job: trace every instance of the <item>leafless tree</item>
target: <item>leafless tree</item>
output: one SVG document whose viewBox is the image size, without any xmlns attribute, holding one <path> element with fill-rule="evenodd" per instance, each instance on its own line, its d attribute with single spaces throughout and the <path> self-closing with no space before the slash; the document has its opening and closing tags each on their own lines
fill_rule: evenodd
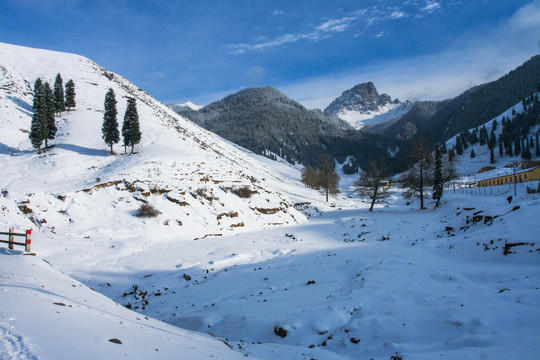
<svg viewBox="0 0 540 360">
<path fill-rule="evenodd" d="M 405 188 L 404 196 L 407 198 L 413 196 L 417 196 L 420 200 L 420 210 L 425 209 L 424 202 L 424 188 L 426 185 L 429 175 L 429 170 L 431 163 L 431 152 L 426 139 L 422 137 L 414 139 L 411 143 L 411 152 L 410 157 L 414 164 L 405 174 L 400 180 L 401 185 Z"/>
<path fill-rule="evenodd" d="M 378 162 L 373 159 L 369 160 L 370 168 L 367 172 L 362 172 L 359 178 L 355 181 L 356 191 L 362 196 L 368 197 L 371 201 L 369 211 L 372 212 L 376 201 L 384 199 L 388 197 L 389 184 L 383 179 L 386 177 L 386 160 L 382 159 Z"/>
<path fill-rule="evenodd" d="M 328 202 L 329 195 L 335 196 L 339 192 L 338 185 L 339 181 L 339 177 L 335 169 L 335 164 L 333 159 L 326 153 L 322 153 L 319 158 L 318 172 L 319 184 L 320 187 L 326 196 L 326 202 Z"/>
</svg>

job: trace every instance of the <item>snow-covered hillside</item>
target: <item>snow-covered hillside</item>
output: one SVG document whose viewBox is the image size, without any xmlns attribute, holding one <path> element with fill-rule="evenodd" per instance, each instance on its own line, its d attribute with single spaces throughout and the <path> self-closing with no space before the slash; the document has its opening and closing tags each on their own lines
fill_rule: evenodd
<svg viewBox="0 0 540 360">
<path fill-rule="evenodd" d="M 399 197 L 399 190 L 393 188 L 393 196 L 368 214 L 369 203 L 349 193 L 340 194 L 330 205 L 321 204 L 322 195 L 299 184 L 299 169 L 251 154 L 203 130 L 175 114 L 128 81 L 79 56 L 0 44 L 0 164 L 1 168 L 0 231 L 33 229 L 31 257 L 0 244 L 0 359 L 241 359 L 345 360 L 360 359 L 534 359 L 539 357 L 540 301 L 539 194 L 527 194 L 523 184 L 510 204 L 506 194 L 487 196 L 468 188 L 445 191 L 441 208 L 422 211 Z M 57 72 L 76 83 L 77 110 L 62 114 L 55 146 L 38 156 L 29 141 L 33 81 L 38 77 L 52 82 Z M 134 155 L 124 155 L 120 145 L 112 157 L 100 137 L 104 96 L 110 86 L 116 91 L 121 119 L 125 108 L 125 95 L 137 98 L 143 138 Z M 156 218 L 137 218 L 133 214 L 146 201 L 162 213 Z"/>
<path fill-rule="evenodd" d="M 204 106 L 197 105 L 193 103 L 190 101 L 186 101 L 185 103 L 179 104 L 170 104 L 168 105 L 172 110 L 176 112 L 187 109 L 195 110 L 196 111 L 202 108 Z"/>
<path fill-rule="evenodd" d="M 456 155 L 455 160 L 459 169 L 459 175 L 463 177 L 467 177 L 467 181 L 475 183 L 478 180 L 493 177 L 505 171 L 504 167 L 509 165 L 513 162 L 519 162 L 523 160 L 520 155 L 511 157 L 507 155 L 500 156 L 498 148 L 494 149 L 494 163 L 490 164 L 490 151 L 487 145 L 483 145 L 477 144 L 469 144 L 468 148 L 464 150 L 462 155 Z M 490 134 L 493 124 L 495 120 L 497 125 L 494 132 L 498 140 L 503 130 L 502 123 L 502 118 L 512 119 L 515 114 L 523 113 L 524 110 L 522 102 L 519 102 L 496 117 L 477 127 L 479 130 L 483 125 Z M 455 148 L 457 134 L 445 142 L 447 149 Z M 533 137 L 540 130 L 540 126 L 537 125 L 531 128 L 527 137 Z M 497 168 L 490 171 L 483 172 L 479 174 L 479 170 L 488 166 Z M 533 147 L 532 152 L 532 160 L 540 160 Z M 475 154 L 475 158 L 470 157 L 473 150 Z M 477 128 L 472 128 L 467 131 L 471 132 Z M 535 96 L 540 96 L 540 93 L 536 93 Z"/>
<path fill-rule="evenodd" d="M 168 233 L 186 232 L 195 237 L 211 233 L 235 231 L 243 227 L 249 228 L 305 221 L 305 217 L 294 208 L 294 201 L 277 189 L 287 180 L 276 176 L 266 167 L 241 150 L 180 117 L 120 76 L 110 73 L 96 64 L 82 57 L 2 44 L 0 48 L 0 64 L 2 71 L 0 122 L 1 165 L 4 170 L 0 186 L 11 204 L 10 211 L 18 212 L 16 205 L 27 202 L 33 212 L 20 219 L 18 225 L 24 226 L 37 225 L 45 231 L 53 230 L 59 233 L 70 223 L 82 221 L 88 216 L 105 220 L 112 216 L 118 217 L 130 231 L 140 234 L 141 220 L 133 217 L 132 213 L 143 203 L 148 202 L 164 214 L 148 223 L 143 228 L 168 226 Z M 51 81 L 59 71 L 65 79 L 73 79 L 76 85 L 77 105 L 75 111 L 65 112 L 57 120 L 59 131 L 55 140 L 49 141 L 55 146 L 40 156 L 36 155 L 28 137 L 31 117 L 32 87 L 35 79 L 39 77 L 46 81 Z M 117 94 L 120 123 L 125 110 L 126 96 L 136 97 L 143 136 L 135 155 L 124 155 L 122 146 L 116 145 L 117 156 L 109 156 L 101 136 L 104 94 L 110 86 Z M 246 194 L 242 197 L 234 194 L 243 189 Z M 87 213 L 89 208 L 96 209 L 91 215 Z M 300 186 L 299 193 L 307 193 Z"/>
<path fill-rule="evenodd" d="M 408 102 L 404 103 L 388 103 L 383 106 L 379 107 L 379 109 L 374 111 L 368 111 L 362 112 L 362 111 L 342 109 L 337 115 L 351 125 L 356 129 L 363 129 L 369 132 L 370 126 L 387 123 L 390 124 L 398 120 L 410 110 L 412 105 L 415 102 Z"/>
</svg>

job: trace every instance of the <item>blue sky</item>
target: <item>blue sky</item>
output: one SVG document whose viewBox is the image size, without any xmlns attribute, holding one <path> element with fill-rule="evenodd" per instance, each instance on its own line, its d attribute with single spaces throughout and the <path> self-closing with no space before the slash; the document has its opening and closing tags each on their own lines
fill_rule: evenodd
<svg viewBox="0 0 540 360">
<path fill-rule="evenodd" d="M 1 0 L 0 5 L 0 41 L 20 45 L 80 54 L 127 78 L 164 103 L 181 103 L 188 100 L 204 105 L 247 87 L 272 85 L 309 108 L 324 108 L 345 90 L 361 82 L 373 81 L 379 90 L 401 100 L 416 98 L 424 100 L 438 100 L 453 97 L 472 86 L 498 78 L 540 52 L 540 0 L 358 0 L 354 1 L 214 0 L 210 1 L 156 0 Z"/>
</svg>

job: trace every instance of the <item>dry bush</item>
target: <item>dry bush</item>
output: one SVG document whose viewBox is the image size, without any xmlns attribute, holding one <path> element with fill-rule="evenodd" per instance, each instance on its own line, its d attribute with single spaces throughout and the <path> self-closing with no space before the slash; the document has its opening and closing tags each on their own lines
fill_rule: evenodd
<svg viewBox="0 0 540 360">
<path fill-rule="evenodd" d="M 148 204 L 142 204 L 135 214 L 138 217 L 157 217 L 161 212 L 154 208 L 152 205 Z"/>
</svg>

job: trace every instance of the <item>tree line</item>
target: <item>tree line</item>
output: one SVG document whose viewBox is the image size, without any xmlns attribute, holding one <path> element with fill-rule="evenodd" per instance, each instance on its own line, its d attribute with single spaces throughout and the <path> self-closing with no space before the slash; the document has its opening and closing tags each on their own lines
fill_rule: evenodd
<svg viewBox="0 0 540 360">
<path fill-rule="evenodd" d="M 426 188 L 431 187 L 431 196 L 435 203 L 435 209 L 439 206 L 443 196 L 444 184 L 455 178 L 457 174 L 452 158 L 445 156 L 444 145 L 437 144 L 433 150 L 429 145 L 427 139 L 421 137 L 411 141 L 409 156 L 414 165 L 397 180 L 404 189 L 403 195 L 405 198 L 416 197 L 420 200 L 420 209 L 425 209 L 424 200 L 429 194 Z M 371 213 L 376 202 L 386 199 L 389 195 L 390 180 L 388 179 L 387 164 L 388 159 L 382 155 L 378 160 L 370 159 L 368 169 L 361 172 L 355 183 L 356 191 L 359 195 L 367 198 L 371 201 L 369 210 Z M 336 195 L 339 191 L 338 187 L 339 177 L 336 172 L 334 160 L 327 154 L 320 154 L 318 168 L 306 166 L 302 170 L 301 179 L 305 186 L 322 191 L 326 196 L 326 200 L 328 203 L 328 195 Z"/>
<path fill-rule="evenodd" d="M 70 111 L 76 106 L 75 95 L 76 95 L 74 82 L 70 79 L 66 84 L 64 89 L 63 81 L 60 73 L 57 73 L 53 89 L 48 82 L 44 82 L 41 78 L 36 79 L 34 84 L 33 99 L 33 112 L 29 137 L 34 148 L 38 149 L 38 153 L 41 154 L 43 142 L 45 142 L 44 147 L 48 148 L 48 140 L 54 139 L 58 130 L 56 124 L 55 117 L 59 117 L 63 111 Z M 118 129 L 117 112 L 116 105 L 117 103 L 113 89 L 110 87 L 105 96 L 103 121 L 102 128 L 102 137 L 104 141 L 110 148 L 110 154 L 113 155 L 113 144 L 120 142 L 120 133 Z M 134 146 L 140 142 L 141 136 L 138 113 L 135 98 L 127 97 L 127 106 L 121 131 L 125 153 L 127 153 L 127 147 L 131 145 L 131 153 L 134 153 Z"/>
<path fill-rule="evenodd" d="M 540 156 L 540 148 L 538 131 L 534 134 L 530 135 L 530 129 L 539 124 L 540 124 L 540 102 L 538 94 L 535 94 L 522 101 L 523 111 L 518 113 L 513 109 L 510 116 L 503 116 L 501 122 L 502 130 L 497 137 L 495 131 L 499 125 L 496 119 L 492 120 L 490 134 L 484 124 L 480 129 L 476 128 L 471 131 L 467 130 L 456 136 L 455 146 L 448 150 L 448 155 L 452 158 L 457 154 L 462 156 L 469 146 L 476 144 L 487 146 L 490 151 L 490 163 L 495 163 L 495 149 L 497 149 L 500 157 L 507 156 L 511 157 L 518 156 L 525 160 L 530 160 L 534 151 L 536 156 Z M 470 157 L 473 158 L 477 155 L 472 148 L 470 152 Z"/>
<path fill-rule="evenodd" d="M 76 106 L 75 95 L 75 84 L 71 79 L 67 82 L 64 89 L 63 80 L 59 72 L 55 80 L 53 89 L 48 82 L 43 82 L 41 78 L 36 79 L 34 84 L 33 101 L 33 113 L 29 137 L 33 147 L 38 149 L 38 153 L 41 154 L 41 147 L 45 141 L 45 148 L 48 148 L 48 140 L 54 140 L 58 129 L 56 125 L 55 117 L 60 116 L 63 111 L 69 111 Z"/>
</svg>

